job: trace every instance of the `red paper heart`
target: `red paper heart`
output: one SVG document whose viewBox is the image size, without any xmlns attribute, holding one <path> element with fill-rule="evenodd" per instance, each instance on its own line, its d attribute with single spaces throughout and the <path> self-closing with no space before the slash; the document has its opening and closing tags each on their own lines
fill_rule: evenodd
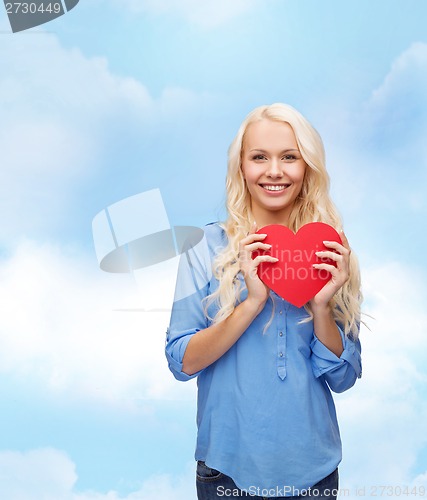
<svg viewBox="0 0 427 500">
<path fill-rule="evenodd" d="M 330 225 L 319 222 L 314 222 L 303 225 L 295 235 L 287 226 L 277 225 L 267 225 L 256 232 L 267 235 L 263 242 L 273 245 L 270 251 L 255 251 L 251 254 L 253 259 L 258 255 L 268 254 L 279 259 L 277 263 L 263 262 L 258 265 L 258 275 L 263 282 L 280 296 L 297 307 L 301 307 L 317 294 L 326 284 L 330 280 L 331 274 L 325 270 L 321 270 L 311 267 L 315 263 L 330 263 L 335 265 L 334 261 L 316 256 L 315 251 L 331 250 L 324 245 L 322 241 L 335 241 L 342 244 L 342 240 L 336 230 Z"/>
</svg>

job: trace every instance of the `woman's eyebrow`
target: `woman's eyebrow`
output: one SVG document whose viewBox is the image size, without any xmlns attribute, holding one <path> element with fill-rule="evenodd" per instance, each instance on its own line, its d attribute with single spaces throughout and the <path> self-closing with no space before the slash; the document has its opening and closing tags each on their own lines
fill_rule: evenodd
<svg viewBox="0 0 427 500">
<path fill-rule="evenodd" d="M 281 151 L 280 155 L 281 154 L 294 151 L 295 152 L 299 152 L 299 150 L 298 149 L 290 148 L 282 151 Z M 255 149 L 251 149 L 250 152 L 254 152 L 255 151 L 263 153 L 267 153 L 268 152 L 262 149 L 257 149 L 257 148 Z"/>
<path fill-rule="evenodd" d="M 298 152 L 299 154 L 299 150 L 294 148 L 288 148 L 290 149 L 286 149 L 282 151 L 282 155 L 283 153 L 292 152 Z"/>
</svg>

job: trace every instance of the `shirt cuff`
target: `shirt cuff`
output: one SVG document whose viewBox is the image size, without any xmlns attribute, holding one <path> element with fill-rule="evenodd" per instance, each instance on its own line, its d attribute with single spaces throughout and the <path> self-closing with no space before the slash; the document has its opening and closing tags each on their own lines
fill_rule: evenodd
<svg viewBox="0 0 427 500">
<path fill-rule="evenodd" d="M 352 366 L 356 373 L 358 378 L 360 378 L 362 373 L 361 365 L 360 352 L 356 347 L 356 343 L 348 338 L 343 332 L 341 328 L 337 325 L 340 333 L 343 345 L 343 351 L 339 357 L 337 356 L 330 350 L 314 335 L 314 338 L 311 344 L 312 355 L 314 356 L 313 370 L 316 377 L 320 377 L 322 375 L 338 368 L 347 362 Z"/>
<path fill-rule="evenodd" d="M 193 335 L 187 335 L 180 338 L 178 342 L 176 342 L 172 345 L 167 345 L 165 350 L 165 354 L 168 362 L 169 367 L 173 374 L 176 379 L 182 381 L 186 381 L 196 377 L 200 374 L 202 370 L 196 373 L 189 375 L 182 371 L 183 365 L 182 361 L 184 356 L 185 351 L 190 340 Z"/>
</svg>

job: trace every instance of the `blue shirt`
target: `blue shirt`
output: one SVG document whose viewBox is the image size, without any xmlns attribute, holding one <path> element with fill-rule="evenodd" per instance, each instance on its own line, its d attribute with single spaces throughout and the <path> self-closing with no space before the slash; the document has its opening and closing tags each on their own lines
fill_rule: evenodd
<svg viewBox="0 0 427 500">
<path fill-rule="evenodd" d="M 166 340 L 166 355 L 171 371 L 178 380 L 184 381 L 197 376 L 198 394 L 196 460 L 204 460 L 209 467 L 216 469 L 231 477 L 239 488 L 252 492 L 254 488 L 274 490 L 285 486 L 300 490 L 307 489 L 334 471 L 341 460 L 341 443 L 335 408 L 331 392 L 341 392 L 350 388 L 361 375 L 360 343 L 345 336 L 339 326 L 344 350 L 339 358 L 316 338 L 312 322 L 300 323 L 308 315 L 304 308 L 295 307 L 271 291 L 264 308 L 234 345 L 214 363 L 190 377 L 182 371 L 182 362 L 187 344 L 195 333 L 212 325 L 203 312 L 202 298 L 213 292 L 219 285 L 212 273 L 213 258 L 227 243 L 226 233 L 217 222 L 204 226 L 204 239 L 181 257 L 172 312 Z M 274 320 L 263 335 L 263 330 L 271 315 L 273 302 L 275 307 Z M 215 306 L 210 306 L 208 312 L 212 318 L 215 314 Z M 242 302 L 247 296 L 246 288 L 240 298 Z"/>
</svg>

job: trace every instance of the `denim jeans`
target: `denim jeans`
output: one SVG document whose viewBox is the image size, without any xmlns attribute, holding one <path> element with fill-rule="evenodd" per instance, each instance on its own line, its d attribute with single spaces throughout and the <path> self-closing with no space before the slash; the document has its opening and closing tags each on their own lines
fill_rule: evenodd
<svg viewBox="0 0 427 500">
<path fill-rule="evenodd" d="M 325 500 L 336 500 L 338 489 L 338 469 L 305 491 L 298 492 L 298 496 L 285 496 L 284 486 L 282 485 L 277 487 L 277 494 L 282 496 L 271 497 L 265 496 L 256 496 L 256 493 L 268 493 L 256 489 L 245 491 L 239 489 L 231 478 L 217 470 L 210 468 L 202 461 L 197 461 L 196 484 L 198 500 L 208 500 L 234 498 L 246 498 L 249 500 L 264 500 L 268 498 L 286 498 L 287 500 L 300 499 L 308 499 L 319 498 Z M 288 488 L 287 493 L 292 493 L 291 488 Z"/>
</svg>

